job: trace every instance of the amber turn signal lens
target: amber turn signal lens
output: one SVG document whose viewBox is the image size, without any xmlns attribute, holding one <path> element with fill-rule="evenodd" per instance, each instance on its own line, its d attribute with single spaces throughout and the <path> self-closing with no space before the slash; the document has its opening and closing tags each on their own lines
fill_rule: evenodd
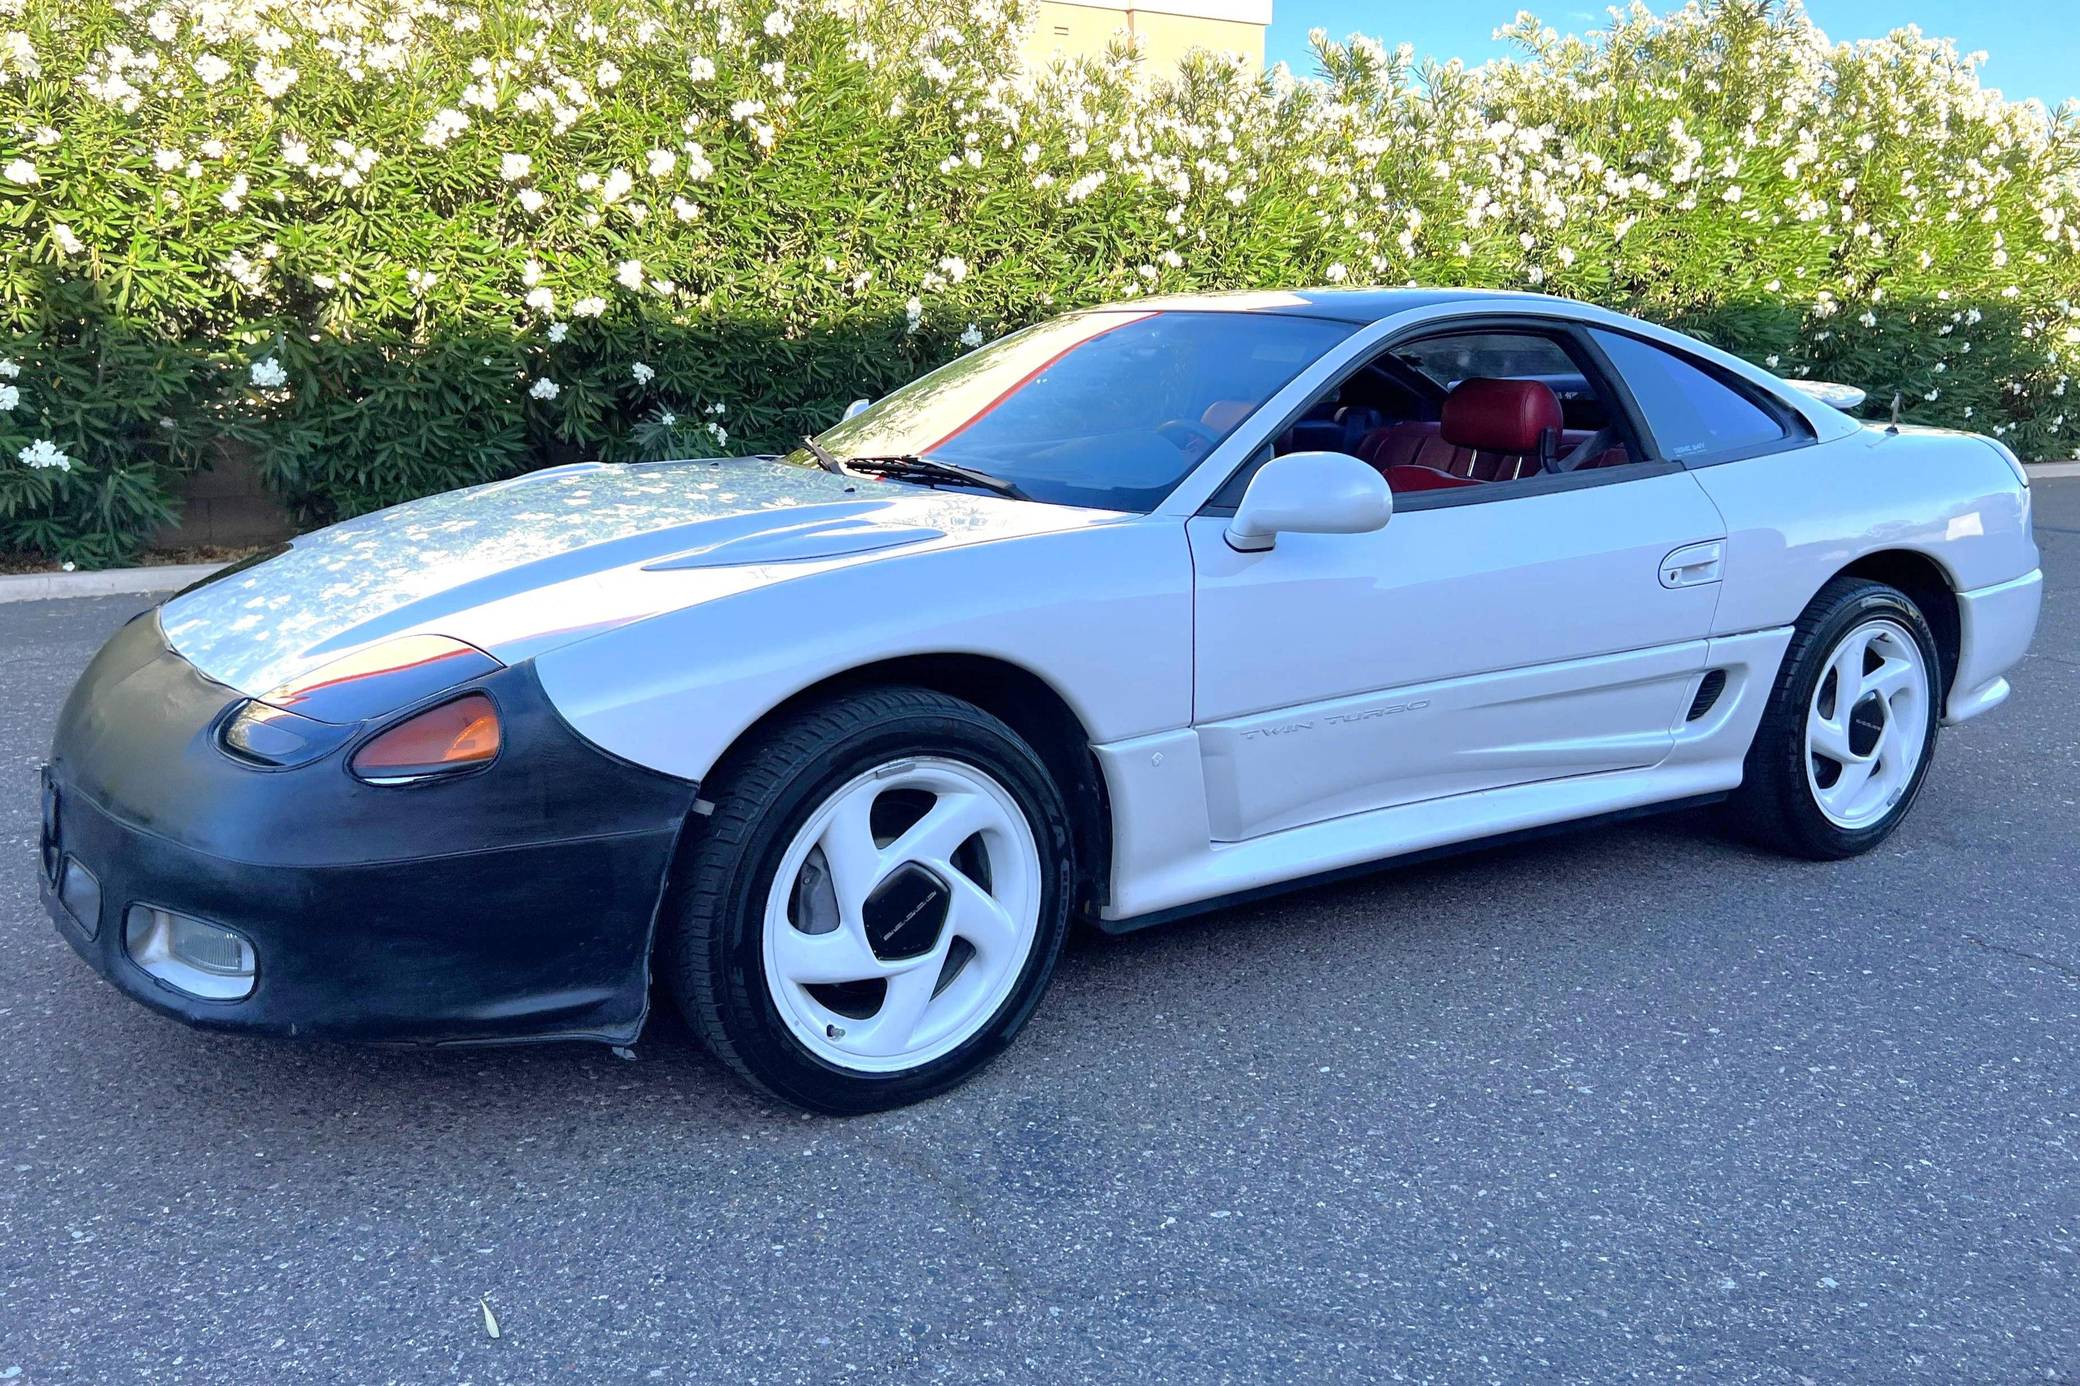
<svg viewBox="0 0 2080 1386">
<path fill-rule="evenodd" d="M 369 741 L 352 757 L 351 768 L 361 779 L 379 783 L 392 783 L 467 770 L 487 763 L 498 754 L 502 734 L 495 705 L 483 694 L 469 694 L 414 716 Z"/>
</svg>

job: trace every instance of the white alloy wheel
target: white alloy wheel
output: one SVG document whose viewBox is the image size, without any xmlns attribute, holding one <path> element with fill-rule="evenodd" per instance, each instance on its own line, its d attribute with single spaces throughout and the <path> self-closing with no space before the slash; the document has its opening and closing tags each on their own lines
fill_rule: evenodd
<svg viewBox="0 0 2080 1386">
<path fill-rule="evenodd" d="M 1863 622 L 1846 633 L 1830 653 L 1807 710 L 1805 740 L 1807 782 L 1819 810 L 1836 827 L 1852 830 L 1868 827 L 1883 818 L 1912 786 L 1926 745 L 1931 706 L 1929 670 L 1918 642 L 1902 624 L 1883 618 Z"/>
<path fill-rule="evenodd" d="M 921 755 L 881 765 L 848 781 L 817 806 L 790 842 L 770 887 L 763 920 L 763 968 L 769 995 L 791 1034 L 815 1056 L 839 1068 L 868 1073 L 904 1072 L 946 1055 L 984 1029 L 1010 996 L 1035 946 L 1042 895 L 1041 859 L 1032 827 L 1010 792 L 972 764 Z"/>
</svg>

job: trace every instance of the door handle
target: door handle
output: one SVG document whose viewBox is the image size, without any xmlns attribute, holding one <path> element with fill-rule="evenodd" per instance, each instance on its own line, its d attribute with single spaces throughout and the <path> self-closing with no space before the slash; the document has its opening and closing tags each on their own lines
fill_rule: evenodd
<svg viewBox="0 0 2080 1386">
<path fill-rule="evenodd" d="M 1720 580 L 1723 569 L 1724 541 L 1710 541 L 1677 548 L 1664 558 L 1659 569 L 1659 581 L 1662 586 L 1670 589 L 1714 583 Z"/>
</svg>

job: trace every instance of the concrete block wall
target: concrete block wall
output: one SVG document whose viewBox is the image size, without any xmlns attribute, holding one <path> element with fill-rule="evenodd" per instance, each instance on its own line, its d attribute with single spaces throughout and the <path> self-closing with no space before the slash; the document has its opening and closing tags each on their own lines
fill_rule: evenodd
<svg viewBox="0 0 2080 1386">
<path fill-rule="evenodd" d="M 224 448 L 211 468 L 197 472 L 185 481 L 181 514 L 176 524 L 163 528 L 151 541 L 152 548 L 243 547 L 274 543 L 294 535 L 295 529 L 289 515 L 265 489 L 252 462 L 240 452 Z"/>
</svg>

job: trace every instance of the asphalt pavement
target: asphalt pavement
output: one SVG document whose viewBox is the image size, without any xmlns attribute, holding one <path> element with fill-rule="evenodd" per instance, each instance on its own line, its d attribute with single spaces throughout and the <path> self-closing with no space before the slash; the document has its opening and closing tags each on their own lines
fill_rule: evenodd
<svg viewBox="0 0 2080 1386">
<path fill-rule="evenodd" d="M 1904 829 L 1872 856 L 1831 866 L 1784 861 L 1725 838 L 1699 813 L 1561 836 L 1322 888 L 1124 939 L 1074 944 L 1036 1020 L 1006 1058 L 964 1090 L 913 1110 L 850 1122 L 800 1116 L 741 1090 L 669 1020 L 655 1021 L 630 1060 L 598 1047 L 409 1053 L 203 1035 L 147 1013 L 96 978 L 55 934 L 35 901 L 36 770 L 66 689 L 137 598 L 0 605 L 0 1383 L 603 1382 L 2076 1382 L 2080 1367 L 2080 479 L 2036 486 L 2049 589 L 2043 627 L 2007 707 L 1943 736 L 1927 792 Z"/>
</svg>

